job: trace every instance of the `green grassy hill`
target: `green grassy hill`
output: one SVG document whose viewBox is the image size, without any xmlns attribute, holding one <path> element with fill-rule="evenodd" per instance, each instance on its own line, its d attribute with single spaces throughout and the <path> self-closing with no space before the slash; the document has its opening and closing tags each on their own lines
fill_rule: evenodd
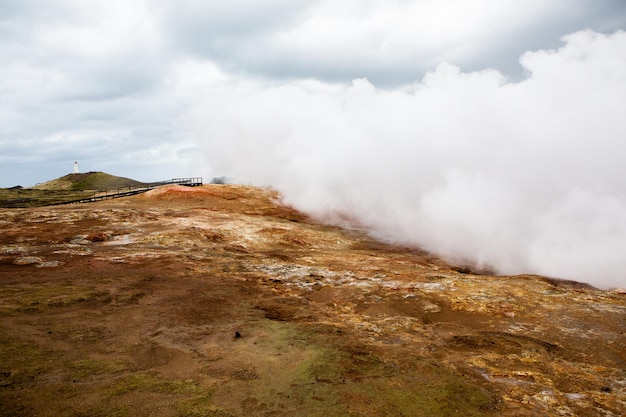
<svg viewBox="0 0 626 417">
<path fill-rule="evenodd" d="M 131 179 L 112 175 L 102 172 L 90 172 L 86 173 L 69 174 L 59 178 L 45 182 L 29 188 L 14 187 L 10 188 L 0 188 L 0 207 L 34 207 L 88 198 L 96 193 L 107 191 L 113 191 L 130 187 L 142 187 L 147 184 Z"/>
<path fill-rule="evenodd" d="M 86 173 L 69 174 L 59 178 L 39 184 L 31 188 L 41 190 L 64 190 L 79 191 L 92 190 L 96 191 L 111 190 L 128 187 L 140 187 L 146 185 L 144 183 L 127 178 L 112 175 L 102 172 L 90 172 Z"/>
</svg>

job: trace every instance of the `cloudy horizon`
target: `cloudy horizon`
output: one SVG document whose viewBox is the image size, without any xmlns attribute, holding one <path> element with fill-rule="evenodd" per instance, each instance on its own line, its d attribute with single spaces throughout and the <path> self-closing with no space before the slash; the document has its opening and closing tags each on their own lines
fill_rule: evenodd
<svg viewBox="0 0 626 417">
<path fill-rule="evenodd" d="M 363 223 L 379 238 L 422 247 L 448 257 L 490 267 L 504 273 L 535 273 L 589 282 L 602 287 L 625 286 L 626 208 L 626 177 L 621 160 L 626 151 L 623 116 L 626 112 L 626 6 L 619 0 L 538 1 L 480 0 L 311 1 L 301 4 L 279 0 L 217 2 L 189 0 L 172 3 L 150 0 L 98 2 L 69 0 L 0 0 L 0 187 L 29 186 L 70 173 L 76 160 L 82 171 L 102 171 L 147 182 L 186 176 L 231 176 L 246 183 L 279 188 L 288 203 L 317 216 L 348 214 Z"/>
</svg>

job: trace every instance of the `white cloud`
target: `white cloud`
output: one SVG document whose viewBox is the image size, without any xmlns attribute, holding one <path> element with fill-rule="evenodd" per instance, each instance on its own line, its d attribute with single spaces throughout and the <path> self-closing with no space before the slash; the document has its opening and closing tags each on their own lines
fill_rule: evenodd
<svg viewBox="0 0 626 417">
<path fill-rule="evenodd" d="M 588 31 L 566 36 L 563 48 L 526 53 L 522 60 L 530 78 L 520 83 L 509 83 L 498 71 L 464 72 L 449 64 L 442 64 L 416 84 L 389 90 L 378 89 L 366 80 L 355 80 L 351 87 L 294 85 L 265 86 L 247 81 L 215 89 L 191 117 L 210 162 L 219 171 L 253 183 L 274 185 L 284 193 L 286 201 L 320 217 L 346 212 L 373 229 L 374 233 L 395 241 L 416 244 L 449 257 L 495 267 L 505 273 L 532 272 L 585 281 L 604 287 L 625 285 L 626 258 L 620 255 L 626 244 L 626 174 L 621 158 L 626 154 L 623 98 L 626 94 L 626 32 L 604 35 Z"/>
</svg>

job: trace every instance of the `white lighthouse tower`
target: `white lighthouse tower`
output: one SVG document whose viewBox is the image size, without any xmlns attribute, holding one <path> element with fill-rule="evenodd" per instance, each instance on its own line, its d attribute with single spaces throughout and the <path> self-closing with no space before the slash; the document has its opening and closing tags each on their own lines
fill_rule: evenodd
<svg viewBox="0 0 626 417">
<path fill-rule="evenodd" d="M 79 173 L 78 166 L 78 162 L 74 162 L 73 173 L 73 174 L 77 174 Z"/>
</svg>

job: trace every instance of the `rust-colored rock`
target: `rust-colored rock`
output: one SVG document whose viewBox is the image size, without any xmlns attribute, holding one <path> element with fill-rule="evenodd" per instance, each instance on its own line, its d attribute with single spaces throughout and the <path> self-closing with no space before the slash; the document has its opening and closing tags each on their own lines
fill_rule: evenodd
<svg viewBox="0 0 626 417">
<path fill-rule="evenodd" d="M 529 275 L 508 277 L 492 275 L 463 266 L 450 266 L 435 256 L 416 249 L 396 247 L 375 241 L 360 231 L 319 224 L 291 208 L 280 205 L 276 192 L 252 187 L 215 185 L 199 187 L 163 187 L 139 196 L 91 204 L 0 211 L 0 415 L 290 416 L 299 415 L 360 416 L 620 416 L 626 414 L 626 299 L 624 291 L 603 291 L 581 284 Z"/>
</svg>

